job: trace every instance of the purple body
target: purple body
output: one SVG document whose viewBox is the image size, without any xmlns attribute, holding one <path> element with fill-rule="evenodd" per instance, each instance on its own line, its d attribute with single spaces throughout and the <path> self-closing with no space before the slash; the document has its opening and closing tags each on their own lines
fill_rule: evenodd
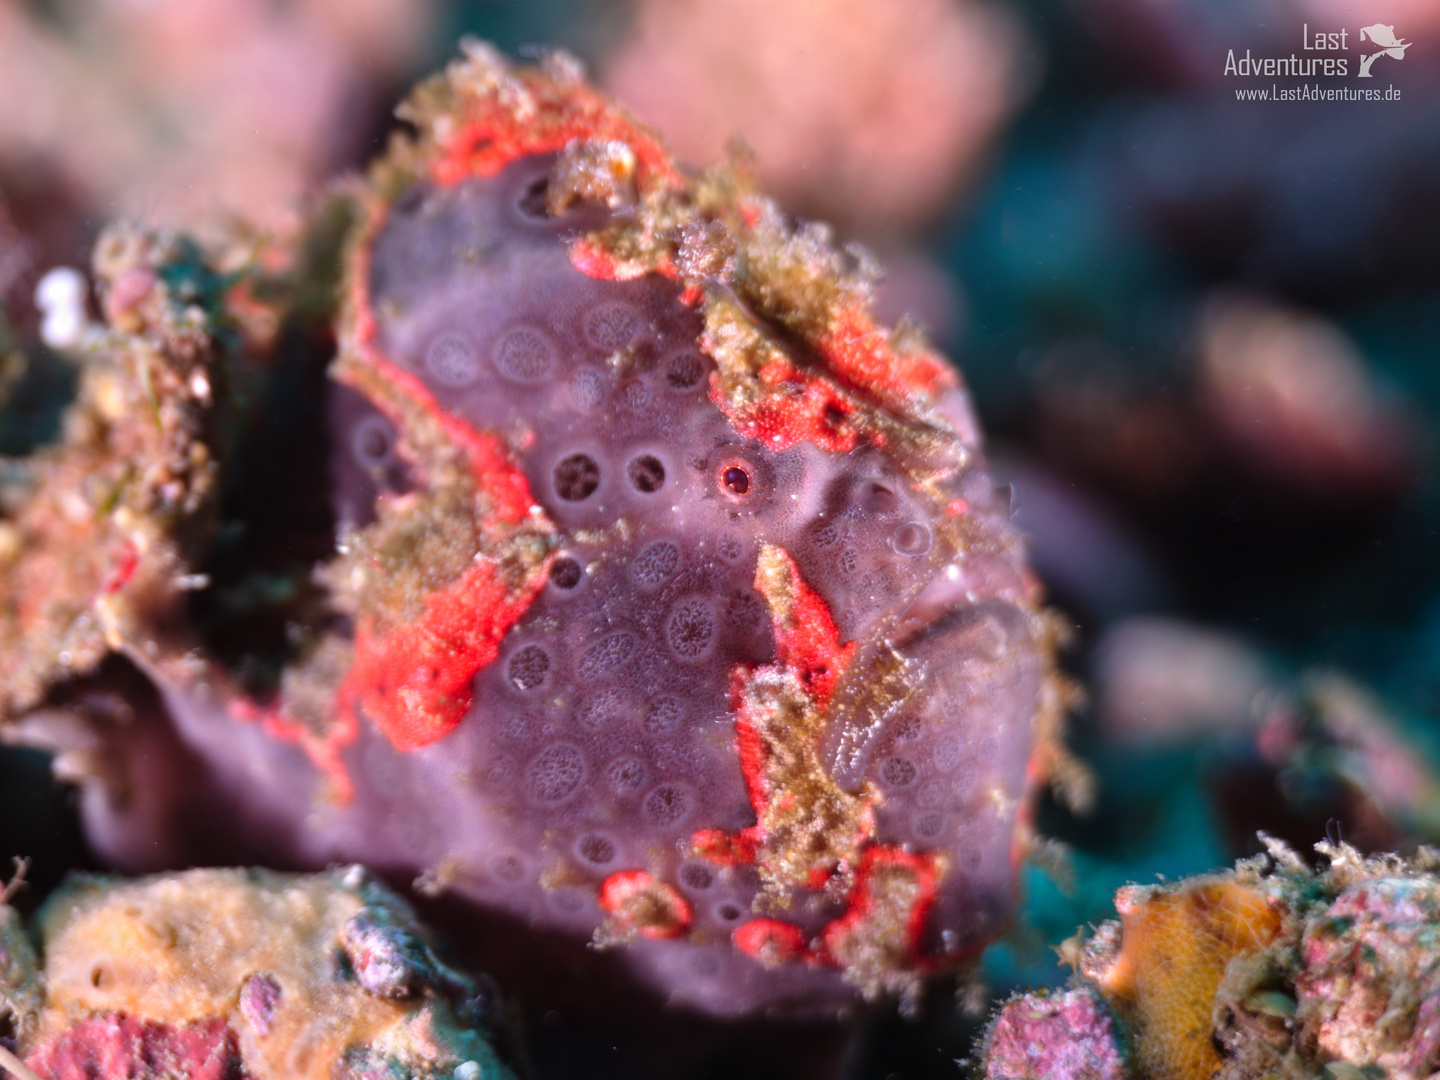
<svg viewBox="0 0 1440 1080">
<path fill-rule="evenodd" d="M 778 451 L 739 436 L 709 395 L 715 363 L 702 348 L 702 316 L 678 301 L 679 285 L 656 274 L 625 282 L 590 279 L 571 266 L 566 240 L 605 222 L 606 210 L 583 202 L 555 218 L 535 206 L 553 159 L 521 159 L 494 179 L 415 189 L 396 204 L 374 245 L 369 284 L 384 354 L 419 378 L 449 413 L 512 444 L 536 499 L 564 536 L 545 588 L 474 683 L 474 707 L 457 730 L 429 746 L 401 754 L 362 716 L 358 739 L 341 753 L 357 793 L 348 806 L 323 801 L 321 776 L 297 746 L 274 740 L 197 687 L 160 680 L 160 699 L 174 729 L 141 719 L 129 737 L 130 798 L 96 787 L 84 799 L 90 835 L 104 856 L 131 870 L 242 859 L 300 868 L 355 861 L 520 924 L 558 933 L 578 950 L 603 921 L 596 891 L 609 874 L 639 868 L 674 886 L 693 910 L 693 925 L 676 940 L 633 939 L 618 955 L 639 979 L 673 1000 L 712 1014 L 736 1015 L 775 1005 L 802 1011 L 849 1001 L 854 993 L 834 967 L 796 962 L 770 968 L 732 946 L 733 929 L 755 917 L 759 877 L 754 866 L 724 866 L 694 855 L 689 842 L 699 828 L 737 832 L 756 822 L 737 751 L 731 685 L 737 665 L 765 665 L 777 657 L 770 609 L 754 583 L 761 544 L 781 547 L 828 606 L 858 673 L 893 659 L 913 686 L 900 708 L 847 708 L 865 687 L 843 686 L 819 746 L 821 761 L 845 791 L 874 794 L 875 843 L 940 855 L 941 874 L 916 963 L 958 956 L 997 932 L 1014 900 L 1014 840 L 1049 649 L 1005 505 L 992 492 L 961 391 L 941 404 L 960 436 L 941 449 L 954 468 L 921 492 L 890 451 L 871 446 L 836 455 L 804 441 Z M 333 444 L 333 499 L 342 530 L 366 527 L 378 504 L 414 483 L 393 425 L 357 392 L 337 387 L 328 408 Z M 846 897 L 802 887 L 783 916 L 810 936 L 844 914 Z M 965 506 L 961 548 L 936 542 L 953 504 Z"/>
</svg>

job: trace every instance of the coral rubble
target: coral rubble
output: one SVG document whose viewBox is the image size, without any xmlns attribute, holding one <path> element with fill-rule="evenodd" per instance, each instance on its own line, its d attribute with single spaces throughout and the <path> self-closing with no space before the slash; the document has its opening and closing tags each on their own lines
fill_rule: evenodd
<svg viewBox="0 0 1440 1080">
<path fill-rule="evenodd" d="M 328 416 L 335 555 L 236 580 L 259 515 L 232 521 L 278 385 L 305 339 L 286 332 L 306 303 L 326 307 L 296 256 L 263 251 L 225 274 L 185 260 L 183 244 L 113 232 L 97 261 L 107 316 L 63 445 L 36 461 L 46 478 L 9 525 L 4 708 L 23 735 L 62 747 L 86 784 L 90 833 L 106 856 L 135 869 L 228 857 L 315 868 L 341 858 L 418 876 L 417 887 L 620 952 L 635 977 L 680 1003 L 724 1016 L 770 1007 L 834 1010 L 861 995 L 914 994 L 922 976 L 969 960 L 1009 917 L 1034 789 L 1065 764 L 1056 736 L 1066 688 L 1054 670 L 1056 627 L 987 473 L 969 403 L 954 371 L 913 329 L 876 323 L 867 257 L 837 248 L 824 226 L 793 224 L 734 171 L 686 174 L 652 135 L 587 85 L 567 56 L 522 68 L 473 43 L 462 60 L 420 86 L 400 112 L 411 127 L 331 208 L 349 227 L 330 390 L 315 392 L 306 425 Z M 121 720 L 94 705 L 112 650 L 145 673 L 156 693 L 124 696 Z M 268 611 L 274 649 L 241 665 L 221 642 L 255 637 L 238 609 Z M 307 533 L 271 513 L 272 546 L 291 553 Z M 261 500 L 301 488 L 301 464 Z"/>
<path fill-rule="evenodd" d="M 1074 986 L 1062 994 L 1031 993 L 1003 1005 L 992 1022 L 985 1044 L 985 1075 L 991 1080 L 1052 1076 L 1165 1080 L 1244 1080 L 1382 1076 L 1410 1080 L 1433 1076 L 1440 1066 L 1440 860 L 1427 848 L 1409 861 L 1393 855 L 1365 858 L 1347 844 L 1318 844 L 1330 866 L 1315 874 L 1279 842 L 1270 841 L 1270 854 L 1242 862 L 1235 872 L 1198 877 L 1163 886 L 1127 886 L 1116 898 L 1121 920 L 1104 924 L 1086 940 L 1073 939 L 1061 950 L 1078 968 Z"/>
<path fill-rule="evenodd" d="M 0 907 L 0 1013 L 17 1038 L 17 1052 L 33 1072 L 49 1080 L 98 1076 L 159 1080 L 163 1077 L 317 1078 L 397 1076 L 505 1080 L 513 1075 L 492 1048 L 489 1029 L 498 1005 L 492 986 L 443 964 L 406 905 L 356 866 L 312 877 L 239 870 L 203 870 L 131 882 L 105 878 L 79 878 L 55 894 L 35 918 L 38 949 L 33 949 L 12 908 Z"/>
</svg>

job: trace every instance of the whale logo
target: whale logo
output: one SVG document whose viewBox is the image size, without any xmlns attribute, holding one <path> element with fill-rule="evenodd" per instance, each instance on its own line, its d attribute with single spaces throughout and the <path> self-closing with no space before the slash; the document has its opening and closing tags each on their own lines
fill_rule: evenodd
<svg viewBox="0 0 1440 1080">
<path fill-rule="evenodd" d="M 1372 77 L 1370 69 L 1375 60 L 1382 56 L 1387 56 L 1397 59 L 1403 59 L 1406 49 L 1413 43 L 1400 40 L 1395 34 L 1393 25 L 1377 24 L 1362 28 L 1359 32 L 1360 40 L 1369 40 L 1380 47 L 1379 51 L 1361 57 L 1359 73 L 1358 77 Z"/>
</svg>

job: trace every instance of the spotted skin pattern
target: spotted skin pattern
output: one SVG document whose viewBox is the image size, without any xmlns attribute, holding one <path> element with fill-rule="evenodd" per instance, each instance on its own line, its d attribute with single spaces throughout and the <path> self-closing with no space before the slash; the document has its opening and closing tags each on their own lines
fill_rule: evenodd
<svg viewBox="0 0 1440 1080">
<path fill-rule="evenodd" d="M 356 241 L 331 403 L 333 500 L 345 552 L 330 580 L 358 580 L 348 672 L 334 685 L 336 723 L 318 736 L 277 708 L 259 725 L 183 686 L 160 687 L 188 749 L 205 761 L 208 797 L 242 806 L 234 832 L 259 837 L 287 864 L 364 861 L 477 907 L 616 950 L 638 980 L 683 1005 L 717 1015 L 832 1009 L 862 994 L 913 993 L 921 976 L 964 962 L 1001 929 L 1013 902 L 1042 725 L 1053 710 L 1052 633 L 1002 500 L 992 491 L 965 393 L 944 361 L 897 341 L 870 321 L 863 288 L 835 285 L 827 300 L 786 284 L 831 282 L 813 267 L 838 256 L 816 234 L 787 232 L 759 197 L 712 196 L 706 219 L 675 224 L 680 208 L 705 202 L 647 133 L 564 71 L 516 68 L 476 53 L 410 104 L 422 134 L 373 185 Z M 382 602 L 385 560 L 404 567 L 406 587 Z M 448 549 L 407 518 L 456 526 Z"/>
</svg>

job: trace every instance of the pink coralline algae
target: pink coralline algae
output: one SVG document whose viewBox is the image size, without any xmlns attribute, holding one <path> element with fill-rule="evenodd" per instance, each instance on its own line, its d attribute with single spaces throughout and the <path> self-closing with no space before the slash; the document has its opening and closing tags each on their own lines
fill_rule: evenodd
<svg viewBox="0 0 1440 1080">
<path fill-rule="evenodd" d="M 175 1028 L 118 1014 L 79 1022 L 31 1057 L 29 1064 L 41 1075 L 56 1080 L 77 1080 L 97 1076 L 141 1077 L 175 1075 L 191 1080 L 249 1080 L 249 1074 L 244 1071 L 235 1037 L 223 1020 L 211 1020 Z"/>
<path fill-rule="evenodd" d="M 1205 876 L 1155 888 L 1127 887 L 1116 897 L 1122 921 L 1101 926 L 1088 941 L 1067 942 L 1061 953 L 1079 967 L 1074 987 L 1061 995 L 1031 994 L 1009 1002 L 998 1013 L 984 1044 L 987 1080 L 1061 1076 L 1158 1080 L 1256 1080 L 1262 1077 L 1421 1080 L 1440 1071 L 1440 860 L 1426 848 L 1410 861 L 1391 855 L 1366 859 L 1346 845 L 1318 845 L 1331 865 L 1313 874 L 1284 846 L 1270 840 L 1271 854 L 1241 863 L 1233 874 Z"/>
<path fill-rule="evenodd" d="M 1432 875 L 1423 878 L 1396 876 L 1358 882 L 1344 890 L 1320 919 L 1307 926 L 1299 947 L 1303 969 L 1296 979 L 1298 1013 L 1306 1022 L 1321 1053 L 1361 1066 L 1378 1066 L 1397 1080 L 1432 1076 L 1440 1064 L 1440 885 Z"/>
<path fill-rule="evenodd" d="M 922 976 L 967 962 L 1008 919 L 1036 786 L 1067 772 L 1056 734 L 1066 692 L 1052 665 L 1057 629 L 985 468 L 975 421 L 955 371 L 912 330 L 876 324 L 864 259 L 838 250 L 825 227 L 791 223 L 733 172 L 684 173 L 653 136 L 584 83 L 568 57 L 519 68 L 473 45 L 464 59 L 418 89 L 401 112 L 412 127 L 337 203 L 349 225 L 328 412 L 336 551 L 283 581 L 261 575 L 220 595 L 207 575 L 236 574 L 214 553 L 235 534 L 222 521 L 248 462 L 230 457 L 245 405 L 283 365 L 286 330 L 314 301 L 295 257 L 205 279 L 175 274 L 175 250 L 157 241 L 110 239 L 99 267 L 112 325 L 77 405 L 74 439 L 43 460 L 51 479 L 18 514 L 3 639 L 15 643 L 8 711 L 30 738 L 60 747 L 68 774 L 85 780 L 88 828 L 100 851 L 127 867 L 235 857 L 303 868 L 356 860 L 478 909 L 613 951 L 634 978 L 678 1003 L 723 1016 L 769 1007 L 834 1010 L 860 995 L 913 994 Z M 283 671 L 267 680 L 209 647 L 255 611 L 275 610 Z M 104 675 L 74 683 L 118 651 L 159 691 L 115 696 Z M 380 960 L 359 974 L 385 987 L 398 977 Z"/>
<path fill-rule="evenodd" d="M 1081 988 L 1048 995 L 1026 995 L 1004 1004 L 997 1013 L 986 1038 L 987 1080 L 1125 1080 L 1130 1075 L 1120 1042 L 1118 1025 L 1101 998 L 1094 991 Z"/>
</svg>

